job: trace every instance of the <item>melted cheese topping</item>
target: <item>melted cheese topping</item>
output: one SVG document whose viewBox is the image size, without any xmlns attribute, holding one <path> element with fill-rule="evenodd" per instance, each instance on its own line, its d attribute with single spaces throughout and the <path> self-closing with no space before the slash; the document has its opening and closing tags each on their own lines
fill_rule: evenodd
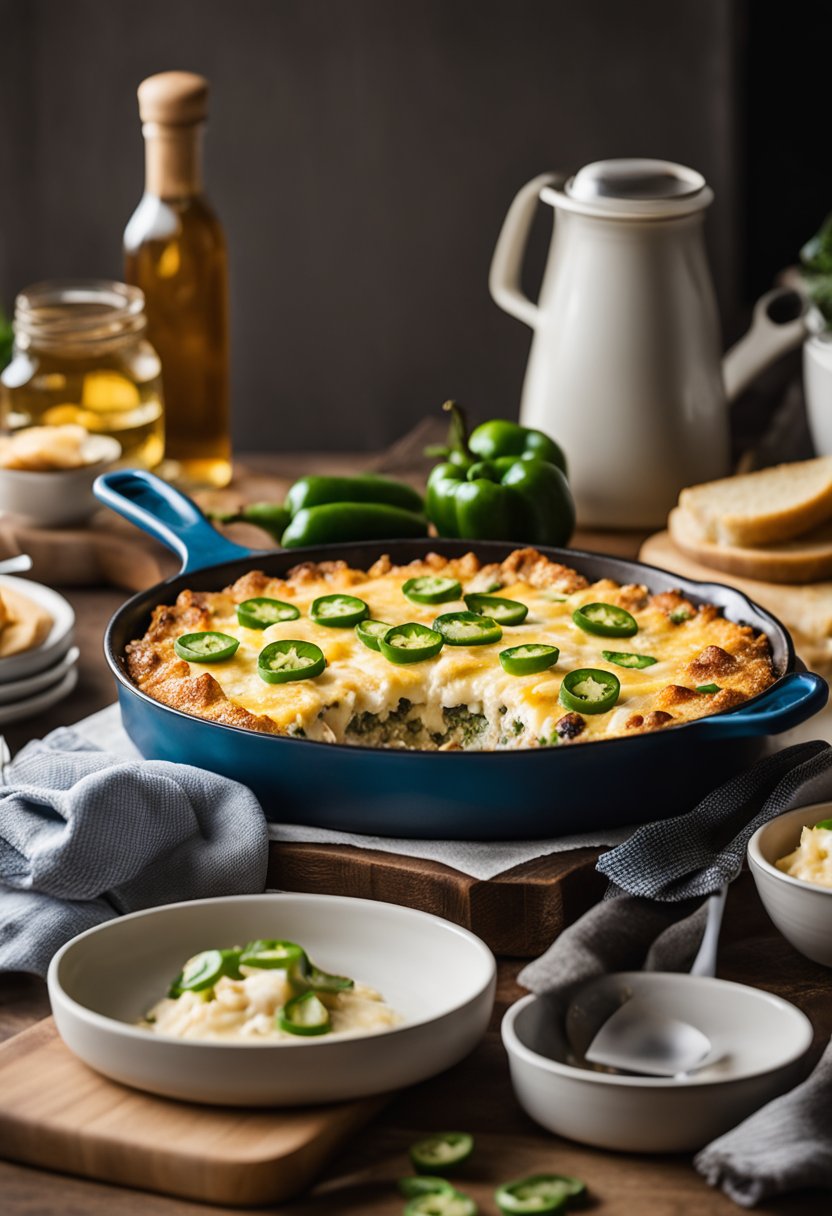
<svg viewBox="0 0 832 1216">
<path fill-rule="evenodd" d="M 312 600 L 324 593 L 340 589 L 367 602 L 371 618 L 395 625 L 414 620 L 430 626 L 438 615 L 467 609 L 462 599 L 435 605 L 416 604 L 405 598 L 401 587 L 414 570 L 397 567 L 375 578 L 352 571 L 348 582 L 337 586 L 318 578 L 278 580 L 257 593 L 294 602 L 302 617 L 255 631 L 238 624 L 234 602 L 246 598 L 245 590 L 195 596 L 204 615 L 200 628 L 217 630 L 239 640 L 240 646 L 231 661 L 188 665 L 190 677 L 211 676 L 229 702 L 282 732 L 319 740 L 421 747 L 461 746 L 492 749 L 588 740 L 648 730 L 716 712 L 754 695 L 773 680 L 766 640 L 706 608 L 676 621 L 662 596 L 649 598 L 644 588 L 623 588 L 606 580 L 567 594 L 523 581 L 508 582 L 493 593 L 526 604 L 529 612 L 523 625 L 504 628 L 500 642 L 482 646 L 445 646 L 436 657 L 410 665 L 396 665 L 363 644 L 352 629 L 315 624 L 308 615 Z M 570 731 L 556 729 L 568 711 L 558 702 L 563 675 L 577 668 L 595 668 L 614 673 L 622 686 L 617 704 L 605 714 L 583 714 Z M 282 639 L 306 640 L 321 647 L 328 666 L 318 678 L 278 684 L 264 683 L 257 671 L 258 654 L 267 644 Z M 618 638 L 589 635 L 573 622 L 572 613 L 581 605 L 597 602 L 620 603 L 635 615 L 639 628 L 634 637 Z M 539 674 L 516 676 L 505 673 L 498 659 L 501 650 L 528 643 L 545 643 L 561 649 L 557 665 Z M 652 656 L 658 662 L 644 669 L 622 668 L 602 656 L 604 650 Z M 463 735 L 451 733 L 445 711 L 463 707 L 477 719 Z M 382 738 L 373 732 L 379 722 L 394 714 L 397 726 Z M 716 683 L 720 696 L 698 692 L 696 687 Z M 164 645 L 190 628 L 168 628 Z M 724 667 L 714 675 L 709 668 L 713 651 Z M 462 590 L 483 590 L 482 580 L 470 579 Z M 160 700 L 152 681 L 136 680 Z"/>
<path fill-rule="evenodd" d="M 790 876 L 828 888 L 832 889 L 832 831 L 822 828 L 806 826 L 802 830 L 800 843 L 797 849 L 776 861 L 777 868 Z"/>
</svg>

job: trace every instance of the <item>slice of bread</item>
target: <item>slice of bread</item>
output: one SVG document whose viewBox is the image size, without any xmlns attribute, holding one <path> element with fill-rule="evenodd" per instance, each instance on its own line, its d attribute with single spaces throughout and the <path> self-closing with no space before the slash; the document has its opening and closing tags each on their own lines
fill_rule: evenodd
<svg viewBox="0 0 832 1216">
<path fill-rule="evenodd" d="M 691 487 L 681 491 L 678 505 L 687 513 L 700 532 L 700 540 L 718 544 L 741 546 L 770 544 L 788 540 L 801 535 L 832 518 L 832 457 L 822 457 L 806 461 L 786 464 Z"/>
<path fill-rule="evenodd" d="M 792 540 L 754 547 L 719 544 L 703 539 L 696 520 L 684 508 L 678 507 L 669 514 L 668 527 L 671 536 L 678 549 L 711 569 L 780 584 L 806 584 L 832 578 L 832 520 L 823 523 L 811 531 Z"/>
</svg>

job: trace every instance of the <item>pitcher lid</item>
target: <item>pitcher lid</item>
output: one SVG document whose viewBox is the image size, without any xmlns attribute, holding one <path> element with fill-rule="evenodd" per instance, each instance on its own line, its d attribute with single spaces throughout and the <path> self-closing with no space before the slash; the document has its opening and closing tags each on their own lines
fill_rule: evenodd
<svg viewBox="0 0 832 1216">
<path fill-rule="evenodd" d="M 582 168 L 565 182 L 563 189 L 554 191 L 558 204 L 576 210 L 624 218 L 658 218 L 689 213 L 708 206 L 714 197 L 702 174 L 681 164 L 656 159 L 636 158 L 620 158 L 594 162 Z"/>
</svg>

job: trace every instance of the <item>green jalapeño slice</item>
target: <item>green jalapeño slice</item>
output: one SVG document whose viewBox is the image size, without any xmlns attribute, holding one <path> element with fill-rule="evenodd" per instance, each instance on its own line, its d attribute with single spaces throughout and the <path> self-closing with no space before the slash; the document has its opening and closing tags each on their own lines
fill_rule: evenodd
<svg viewBox="0 0 832 1216">
<path fill-rule="evenodd" d="M 427 604 L 436 604 L 459 599 L 461 595 L 461 585 L 457 580 L 436 576 L 421 576 L 407 580 L 403 585 L 402 591 L 405 596 L 413 602 Z"/>
<path fill-rule="evenodd" d="M 478 1208 L 476 1202 L 470 1197 L 452 1188 L 446 1192 L 437 1192 L 425 1193 L 410 1200 L 404 1210 L 404 1216 L 477 1216 Z"/>
<path fill-rule="evenodd" d="M 461 646 L 480 646 L 498 642 L 502 636 L 502 629 L 494 619 L 471 611 L 447 613 L 439 616 L 434 622 L 434 628 L 439 631 L 450 645 Z"/>
<path fill-rule="evenodd" d="M 317 598 L 313 601 L 310 612 L 311 617 L 317 624 L 332 627 L 353 627 L 370 615 L 368 604 L 356 597 L 337 593 Z"/>
<path fill-rule="evenodd" d="M 627 611 L 615 605 L 599 602 L 583 605 L 573 612 L 573 621 L 585 632 L 596 636 L 627 637 L 635 635 L 638 631 L 638 625 L 634 617 Z"/>
<path fill-rule="evenodd" d="M 530 643 L 502 650 L 499 655 L 499 661 L 508 675 L 521 676 L 539 673 L 555 665 L 559 657 L 559 648 L 555 646 L 541 643 Z"/>
<path fill-rule="evenodd" d="M 625 669 L 644 669 L 657 663 L 657 659 L 651 656 L 627 652 L 616 652 L 604 650 L 601 656 L 606 660 Z"/>
<path fill-rule="evenodd" d="M 331 1028 L 330 1013 L 313 991 L 306 991 L 289 1000 L 277 1013 L 276 1021 L 279 1028 L 294 1035 L 310 1037 L 328 1033 Z"/>
<path fill-rule="evenodd" d="M 464 601 L 468 609 L 478 614 L 489 617 L 502 626 L 513 626 L 521 624 L 525 619 L 528 613 L 528 607 L 523 603 L 502 597 L 476 593 L 472 593 L 464 595 Z"/>
<path fill-rule="evenodd" d="M 366 618 L 358 623 L 355 627 L 356 635 L 363 644 L 372 650 L 379 651 L 379 645 L 380 639 L 393 627 L 388 623 L 370 618 Z"/>
<path fill-rule="evenodd" d="M 410 1159 L 417 1172 L 434 1176 L 451 1172 L 471 1155 L 474 1147 L 473 1136 L 464 1132 L 445 1132 L 432 1135 L 413 1144 L 409 1150 Z"/>
<path fill-rule="evenodd" d="M 410 622 L 390 628 L 384 636 L 379 639 L 379 649 L 382 655 L 392 663 L 400 665 L 420 662 L 432 658 L 441 650 L 445 640 L 441 633 L 417 622 Z"/>
<path fill-rule="evenodd" d="M 308 964 L 304 950 L 297 943 L 281 940 L 258 940 L 248 944 L 243 948 L 240 958 L 241 965 L 258 969 L 275 969 L 305 973 Z"/>
<path fill-rule="evenodd" d="M 211 988 L 222 976 L 227 975 L 236 978 L 240 978 L 239 965 L 241 954 L 240 950 L 223 950 L 214 949 L 204 951 L 190 959 L 171 986 L 169 996 L 177 996 L 186 991 L 200 992 Z"/>
<path fill-rule="evenodd" d="M 281 639 L 266 646 L 258 655 L 258 675 L 267 683 L 276 684 L 314 678 L 321 674 L 326 666 L 326 659 L 321 649 L 313 643 L 301 640 Z"/>
<path fill-rule="evenodd" d="M 271 625 L 300 618 L 300 611 L 296 606 L 286 602 L 266 597 L 258 597 L 241 602 L 237 607 L 237 617 L 239 624 L 247 628 L 263 630 Z"/>
<path fill-rule="evenodd" d="M 616 704 L 620 691 L 620 682 L 614 674 L 600 669 L 575 669 L 564 676 L 559 695 L 559 700 L 566 709 L 584 714 L 598 714 L 607 712 Z"/>
<path fill-rule="evenodd" d="M 529 1213 L 548 1213 L 562 1210 L 571 1201 L 583 1195 L 587 1189 L 581 1180 L 572 1177 L 546 1174 L 532 1176 L 501 1185 L 495 1192 L 494 1197 L 497 1205 L 504 1216 Z"/>
<path fill-rule="evenodd" d="M 187 661 L 197 663 L 212 663 L 227 660 L 233 657 L 239 646 L 239 641 L 231 636 L 219 632 L 203 631 L 184 635 L 174 641 L 174 650 L 178 657 Z"/>
</svg>

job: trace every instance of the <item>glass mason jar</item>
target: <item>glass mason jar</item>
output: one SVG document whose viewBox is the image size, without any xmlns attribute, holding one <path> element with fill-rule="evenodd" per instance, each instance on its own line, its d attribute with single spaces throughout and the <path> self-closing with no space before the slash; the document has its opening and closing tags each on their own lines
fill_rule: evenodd
<svg viewBox="0 0 832 1216">
<path fill-rule="evenodd" d="M 113 281 L 90 280 L 73 282 L 46 282 L 29 287 L 18 295 L 15 304 L 13 357 L 0 378 L 0 419 L 5 430 L 13 431 L 33 425 L 79 424 L 92 433 L 111 435 L 120 442 L 123 464 L 151 469 L 161 463 L 164 453 L 164 413 L 159 356 L 145 337 L 144 295 L 138 288 Z"/>
</svg>

